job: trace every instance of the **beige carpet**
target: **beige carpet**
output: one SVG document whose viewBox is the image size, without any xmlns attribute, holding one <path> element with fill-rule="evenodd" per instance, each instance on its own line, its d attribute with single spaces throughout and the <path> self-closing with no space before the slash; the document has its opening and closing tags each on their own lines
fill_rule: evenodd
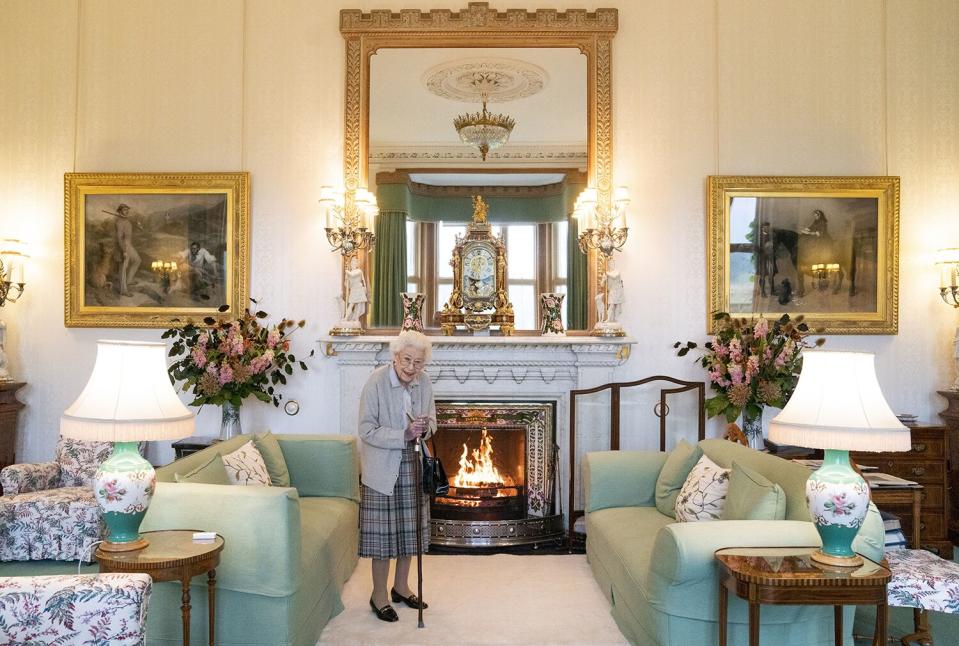
<svg viewBox="0 0 959 646">
<path fill-rule="evenodd" d="M 535 555 L 519 556 L 500 554 L 487 556 L 425 556 L 423 598 L 431 605 L 424 613 L 425 628 L 417 628 L 417 611 L 395 603 L 400 622 L 389 623 L 376 619 L 369 605 L 371 587 L 370 560 L 362 559 L 344 590 L 345 610 L 326 626 L 318 643 L 323 646 L 502 645 L 531 645 L 621 646 L 628 645 L 609 613 L 609 605 L 595 581 L 584 555 Z M 415 589 L 415 560 L 410 584 Z"/>
</svg>

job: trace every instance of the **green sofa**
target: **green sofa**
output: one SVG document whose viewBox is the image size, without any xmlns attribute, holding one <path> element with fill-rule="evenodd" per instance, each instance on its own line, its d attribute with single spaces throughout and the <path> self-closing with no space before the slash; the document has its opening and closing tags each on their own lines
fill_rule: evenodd
<svg viewBox="0 0 959 646">
<path fill-rule="evenodd" d="M 668 454 L 659 452 L 617 451 L 590 453 L 585 458 L 587 554 L 593 573 L 611 604 L 611 613 L 625 636 L 636 645 L 718 644 L 718 576 L 713 552 L 724 547 L 801 546 L 822 544 L 809 516 L 804 487 L 809 469 L 719 438 L 699 442 L 704 454 L 725 469 L 735 460 L 783 487 L 786 497 L 786 520 L 727 520 L 680 523 L 656 510 L 655 483 Z M 780 646 L 833 645 L 833 608 L 822 606 L 764 606 L 761 610 L 761 644 Z M 868 558 L 879 560 L 883 555 L 884 528 L 873 504 L 853 547 Z M 729 644 L 746 644 L 748 637 L 747 602 L 729 595 Z M 845 643 L 851 645 L 854 607 L 847 607 L 844 615 Z"/>
<path fill-rule="evenodd" d="M 216 597 L 216 641 L 218 645 L 315 645 L 325 624 L 343 609 L 340 592 L 358 562 L 359 461 L 354 437 L 334 435 L 276 435 L 289 471 L 292 487 L 240 486 L 176 483 L 174 473 L 186 473 L 207 462 L 213 453 L 228 454 L 252 438 L 243 434 L 157 469 L 158 486 L 140 531 L 180 528 L 219 532 L 226 540 L 217 574 Z M 181 640 L 180 583 L 156 583 L 147 622 L 147 644 L 178 644 Z M 191 590 L 192 603 L 191 634 L 205 637 L 207 629 L 207 600 L 206 577 L 195 577 Z"/>
</svg>

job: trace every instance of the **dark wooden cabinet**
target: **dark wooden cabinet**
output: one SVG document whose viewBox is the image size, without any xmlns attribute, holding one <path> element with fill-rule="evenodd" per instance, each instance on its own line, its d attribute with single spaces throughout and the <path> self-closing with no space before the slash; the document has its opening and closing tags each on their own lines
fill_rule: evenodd
<svg viewBox="0 0 959 646">
<path fill-rule="evenodd" d="M 946 425 L 919 424 L 910 427 L 912 447 L 908 452 L 875 453 L 865 452 L 850 452 L 850 458 L 856 463 L 878 467 L 880 471 L 922 484 L 920 524 L 922 546 L 948 558 L 952 557 L 952 543 L 949 537 L 950 509 L 950 494 L 948 481 L 952 432 Z M 906 535 L 910 537 L 912 517 L 907 505 L 901 509 L 884 504 L 883 508 L 899 515 Z"/>
<path fill-rule="evenodd" d="M 950 390 L 937 392 L 949 402 L 947 409 L 939 413 L 940 417 L 950 429 L 952 440 L 949 444 L 947 456 L 949 463 L 949 468 L 947 472 L 947 489 L 948 499 L 947 503 L 950 507 L 948 519 L 948 531 L 950 539 L 955 543 L 959 543 L 959 391 Z"/>
<path fill-rule="evenodd" d="M 179 459 L 191 454 L 207 448 L 220 441 L 218 437 L 204 436 L 193 436 L 171 443 L 175 453 L 175 459 Z"/>
<path fill-rule="evenodd" d="M 19 412 L 25 405 L 16 399 L 16 392 L 26 384 L 22 382 L 0 382 L 0 469 L 16 462 L 17 429 L 17 421 Z M 0 487 L 0 494 L 2 494 L 2 487 Z"/>
</svg>

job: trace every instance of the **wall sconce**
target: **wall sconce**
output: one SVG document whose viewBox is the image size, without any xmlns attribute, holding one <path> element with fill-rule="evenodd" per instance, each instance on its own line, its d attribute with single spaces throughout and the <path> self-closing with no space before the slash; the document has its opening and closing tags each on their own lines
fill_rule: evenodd
<svg viewBox="0 0 959 646">
<path fill-rule="evenodd" d="M 0 244 L 0 308 L 7 302 L 16 302 L 23 293 L 25 286 L 24 267 L 29 256 L 25 252 L 26 245 L 17 239 L 1 239 Z"/>
<path fill-rule="evenodd" d="M 622 311 L 624 296 L 622 277 L 612 266 L 612 256 L 615 251 L 621 251 L 627 239 L 626 213 L 630 200 L 627 187 L 616 187 L 608 203 L 599 202 L 596 188 L 587 188 L 578 197 L 573 208 L 573 217 L 579 222 L 581 230 L 578 239 L 580 250 L 587 256 L 592 249 L 598 251 L 598 272 L 600 291 L 596 296 L 597 321 L 592 334 L 599 336 L 626 336 L 618 318 Z"/>
<path fill-rule="evenodd" d="M 810 271 L 817 280 L 817 286 L 819 290 L 825 290 L 830 284 L 833 278 L 839 274 L 840 270 L 840 264 L 836 263 L 818 263 L 810 265 Z"/>
<path fill-rule="evenodd" d="M 324 210 L 326 223 L 325 229 L 328 241 L 334 251 L 339 250 L 347 258 L 355 255 L 357 251 L 364 249 L 372 249 L 375 244 L 375 235 L 370 229 L 370 225 L 378 212 L 375 196 L 365 188 L 349 192 L 327 186 L 322 186 L 319 201 Z"/>
<path fill-rule="evenodd" d="M 171 276 L 176 273 L 178 269 L 177 263 L 172 261 L 166 261 L 156 260 L 151 265 L 151 270 L 159 276 L 161 288 L 165 294 L 169 293 L 171 286 Z"/>
<path fill-rule="evenodd" d="M 940 268 L 940 293 L 942 300 L 947 304 L 959 308 L 959 248 L 948 248 L 944 249 L 940 249 L 937 253 L 936 263 Z"/>
</svg>

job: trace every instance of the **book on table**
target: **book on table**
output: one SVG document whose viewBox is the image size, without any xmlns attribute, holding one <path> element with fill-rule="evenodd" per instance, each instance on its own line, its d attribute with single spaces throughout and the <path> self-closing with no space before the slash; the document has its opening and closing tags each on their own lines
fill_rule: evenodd
<svg viewBox="0 0 959 646">
<path fill-rule="evenodd" d="M 920 486 L 917 482 L 908 480 L 886 473 L 871 472 L 869 473 L 862 473 L 863 477 L 871 488 L 896 487 L 916 487 Z"/>
</svg>

